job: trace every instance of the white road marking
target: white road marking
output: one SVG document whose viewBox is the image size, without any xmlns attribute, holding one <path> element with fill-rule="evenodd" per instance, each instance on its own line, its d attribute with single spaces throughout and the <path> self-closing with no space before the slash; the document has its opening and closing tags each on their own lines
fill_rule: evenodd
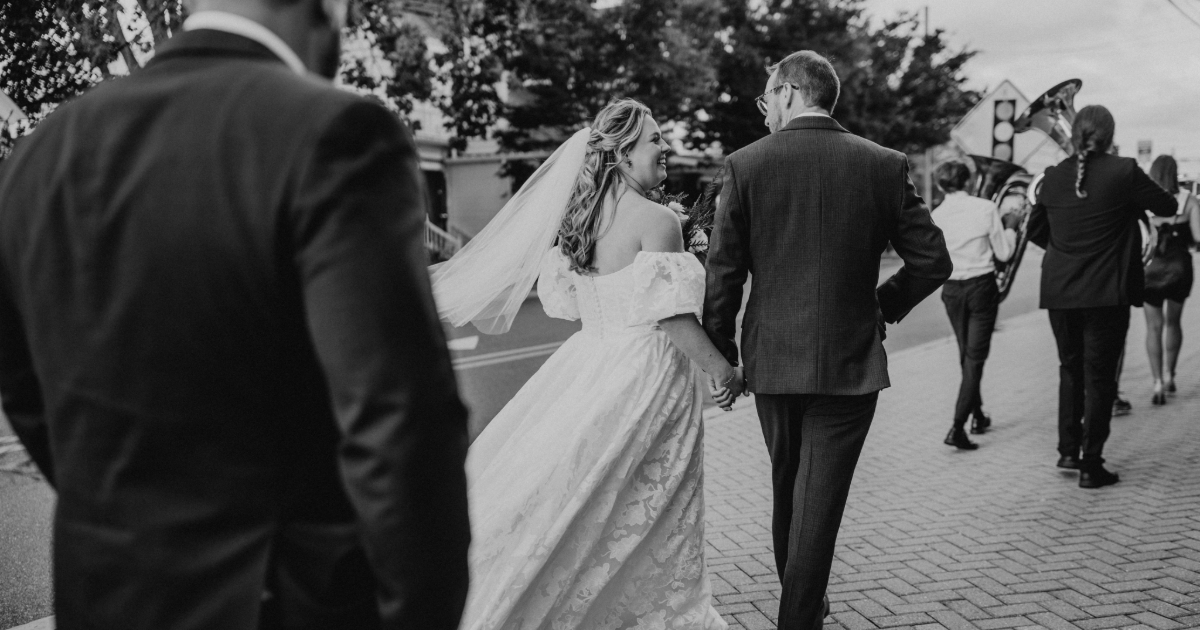
<svg viewBox="0 0 1200 630">
<path fill-rule="evenodd" d="M 447 344 L 449 349 L 452 351 L 468 351 L 473 350 L 478 346 L 479 336 L 462 337 L 449 340 Z"/>
<path fill-rule="evenodd" d="M 549 355 L 556 351 L 564 342 L 560 341 L 544 344 L 488 353 L 455 359 L 453 363 L 455 369 L 460 370 L 479 367 L 483 367 L 532 358 Z"/>
</svg>

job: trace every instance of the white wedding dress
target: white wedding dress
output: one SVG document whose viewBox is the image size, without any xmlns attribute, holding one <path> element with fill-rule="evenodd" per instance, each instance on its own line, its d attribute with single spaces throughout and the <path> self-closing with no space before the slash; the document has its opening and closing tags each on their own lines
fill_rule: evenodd
<svg viewBox="0 0 1200 630">
<path fill-rule="evenodd" d="M 473 443 L 466 458 L 473 539 L 470 556 L 471 582 L 463 628 L 467 630 L 568 629 L 573 630 L 660 629 L 719 630 L 727 626 L 713 607 L 705 560 L 701 403 L 704 392 L 691 361 L 672 343 L 656 322 L 679 313 L 700 314 L 704 293 L 704 269 L 692 254 L 642 252 L 625 269 L 603 276 L 584 276 L 570 272 L 565 256 L 554 248 L 544 255 L 537 287 L 545 311 L 554 318 L 582 319 L 582 330 L 570 338 L 525 385 Z"/>
</svg>

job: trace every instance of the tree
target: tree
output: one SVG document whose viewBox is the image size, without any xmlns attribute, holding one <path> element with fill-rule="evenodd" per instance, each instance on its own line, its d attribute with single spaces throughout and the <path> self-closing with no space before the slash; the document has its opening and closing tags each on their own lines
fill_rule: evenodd
<svg viewBox="0 0 1200 630">
<path fill-rule="evenodd" d="M 104 80 L 140 66 L 151 57 L 154 47 L 170 38 L 181 26 L 186 14 L 181 0 L 136 0 L 136 4 L 114 0 L 0 0 L 0 87 L 30 118 L 17 133 L 28 131 L 60 104 Z M 342 80 L 349 89 L 373 96 L 403 118 L 412 111 L 414 102 L 431 98 L 433 70 L 429 63 L 424 34 L 416 23 L 403 17 L 398 4 L 389 0 L 359 0 L 355 19 L 345 34 L 348 44 L 341 62 Z M 12 135 L 0 132 L 0 159 L 11 149 Z"/>
<path fill-rule="evenodd" d="M 722 28 L 712 50 L 717 69 L 716 96 L 696 125 L 689 141 L 699 148 L 719 142 L 726 151 L 733 151 L 768 134 L 753 99 L 763 92 L 767 77 L 764 69 L 792 52 L 804 49 L 815 50 L 831 60 L 843 84 L 835 116 L 848 130 L 885 146 L 906 152 L 916 152 L 948 140 L 951 126 L 979 100 L 979 94 L 964 88 L 963 66 L 975 53 L 968 50 L 950 52 L 941 29 L 927 36 L 917 36 L 918 19 L 913 15 L 902 15 L 873 28 L 860 0 L 766 0 L 752 7 L 744 0 L 722 0 L 720 20 Z"/>
<path fill-rule="evenodd" d="M 0 0 L 0 66 L 5 70 L 0 77 L 0 87 L 31 117 L 40 118 L 56 105 L 76 95 L 111 75 L 110 68 L 119 58 L 127 68 L 140 67 L 139 55 L 148 52 L 155 44 L 165 40 L 182 23 L 183 11 L 181 0 L 137 0 L 130 15 L 120 0 L 69 1 L 43 0 Z"/>
<path fill-rule="evenodd" d="M 849 85 L 843 85 L 843 97 L 838 118 L 847 129 L 885 146 L 910 154 L 947 142 L 950 130 L 981 99 L 981 94 L 965 88 L 964 64 L 977 53 L 966 50 L 951 53 L 941 28 L 926 36 L 915 36 L 919 21 L 913 16 L 902 16 L 869 33 L 870 51 L 868 62 L 849 74 Z"/>
<path fill-rule="evenodd" d="M 346 38 L 339 70 L 339 79 L 343 85 L 354 91 L 374 97 L 415 128 L 420 124 L 408 119 L 416 102 L 432 98 L 434 73 L 425 39 L 426 34 L 418 23 L 404 14 L 399 3 L 389 0 L 358 0 L 356 18 L 347 26 Z"/>
<path fill-rule="evenodd" d="M 692 146 L 705 147 L 718 142 L 727 151 L 735 150 L 768 134 L 754 100 L 762 92 L 767 78 L 765 68 L 794 51 L 807 48 L 819 51 L 833 61 L 841 76 L 845 75 L 846 61 L 860 57 L 856 49 L 861 45 L 857 32 L 860 12 L 855 1 L 819 0 L 770 0 L 756 4 L 755 9 L 745 0 L 722 0 L 720 15 L 721 30 L 712 45 L 716 69 L 716 81 L 713 86 L 714 97 L 695 126 L 691 138 Z"/>
<path fill-rule="evenodd" d="M 30 129 L 60 104 L 112 75 L 112 66 L 122 64 L 127 68 L 141 67 L 140 58 L 180 27 L 184 15 L 181 0 L 139 0 L 129 12 L 119 0 L 0 0 L 0 87 L 29 117 L 27 125 L 19 131 Z M 0 157 L 7 155 L 12 139 L 9 134 L 0 133 Z"/>
<path fill-rule="evenodd" d="M 465 0 L 452 3 L 452 22 L 446 41 L 447 51 L 436 58 L 449 76 L 450 92 L 440 105 L 451 122 L 456 147 L 462 148 L 468 138 L 485 136 L 492 129 L 504 149 L 515 151 L 542 150 L 556 145 L 589 120 L 610 100 L 621 97 L 637 98 L 651 108 L 660 123 L 690 118 L 716 77 L 708 60 L 708 41 L 716 26 L 710 0 L 628 0 L 606 9 L 596 9 L 590 0 Z M 509 171 L 519 183 L 532 165 L 509 162 Z"/>
</svg>

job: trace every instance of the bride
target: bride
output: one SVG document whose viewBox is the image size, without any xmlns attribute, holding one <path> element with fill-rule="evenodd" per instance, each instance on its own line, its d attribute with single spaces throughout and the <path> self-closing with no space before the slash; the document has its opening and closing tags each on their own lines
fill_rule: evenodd
<svg viewBox="0 0 1200 630">
<path fill-rule="evenodd" d="M 715 399 L 726 410 L 743 388 L 742 369 L 730 366 L 710 342 L 697 321 L 705 291 L 705 271 L 694 255 L 684 252 L 680 222 L 672 211 L 646 198 L 665 179 L 667 146 L 648 108 L 627 98 L 610 104 L 552 155 L 479 236 L 451 260 L 433 268 L 434 291 L 443 317 L 458 327 L 469 321 L 488 333 L 505 332 L 536 278 L 539 297 L 548 316 L 582 321 L 582 330 L 563 344 L 481 433 L 469 450 L 467 462 L 473 543 L 470 555 L 471 586 L 462 627 L 467 630 L 520 629 L 724 629 L 726 625 L 714 608 L 705 566 L 701 404 L 703 393 L 692 363 L 703 369 L 718 390 Z"/>
</svg>

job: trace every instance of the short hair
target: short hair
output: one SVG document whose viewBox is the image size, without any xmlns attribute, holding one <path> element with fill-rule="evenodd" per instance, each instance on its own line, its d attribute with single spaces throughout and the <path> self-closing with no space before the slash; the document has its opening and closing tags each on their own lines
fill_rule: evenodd
<svg viewBox="0 0 1200 630">
<path fill-rule="evenodd" d="M 778 72 L 777 84 L 790 83 L 797 87 L 807 105 L 819 107 L 832 113 L 840 93 L 840 82 L 833 66 L 825 57 L 811 50 L 802 50 L 790 54 L 782 60 L 766 69 L 769 75 Z"/>
<path fill-rule="evenodd" d="M 1176 195 L 1180 189 L 1178 181 L 1178 170 L 1176 161 L 1172 156 L 1163 154 L 1157 157 L 1153 162 L 1150 169 L 1149 175 L 1157 184 L 1168 192 Z"/>
<path fill-rule="evenodd" d="M 957 192 L 965 189 L 970 176 L 970 171 L 968 167 L 964 162 L 957 160 L 950 160 L 940 164 L 935 168 L 934 176 L 938 186 L 943 190 L 947 192 Z"/>
</svg>

